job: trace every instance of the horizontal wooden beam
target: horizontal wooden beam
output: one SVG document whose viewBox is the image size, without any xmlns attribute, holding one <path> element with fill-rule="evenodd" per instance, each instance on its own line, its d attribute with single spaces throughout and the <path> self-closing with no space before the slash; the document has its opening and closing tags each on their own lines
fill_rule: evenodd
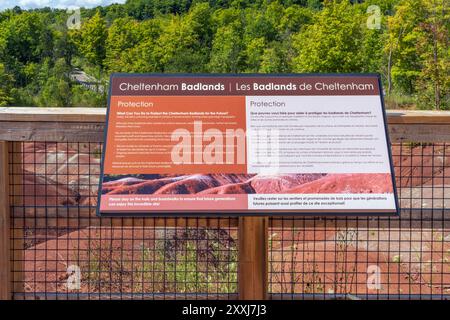
<svg viewBox="0 0 450 320">
<path fill-rule="evenodd" d="M 450 124 L 450 111 L 439 111 L 405 110 L 387 110 L 387 116 L 389 124 Z"/>
<path fill-rule="evenodd" d="M 29 122 L 105 122 L 106 116 L 106 108 L 51 108 L 29 107 L 5 107 L 0 109 L 0 121 Z"/>
<path fill-rule="evenodd" d="M 50 122 L 46 121 L 40 122 L 29 122 L 13 121 L 1 122 L 0 120 L 0 140 L 8 141 L 12 141 L 63 142 L 102 142 L 104 138 L 104 123 L 74 122 Z"/>
<path fill-rule="evenodd" d="M 0 141 L 37 141 L 60 142 L 102 142 L 104 138 L 105 114 L 106 110 L 102 108 L 26 108 L 13 107 L 0 109 Z M 450 142 L 450 112 L 442 111 L 394 111 L 388 111 L 389 130 L 392 142 Z"/>
<path fill-rule="evenodd" d="M 0 141 L 34 142 L 69 142 L 92 143 L 99 143 L 104 141 L 104 123 L 76 123 L 68 122 L 64 123 L 48 122 L 37 122 L 33 125 L 25 122 L 0 122 Z M 389 124 L 389 130 L 391 141 L 395 143 L 400 142 L 433 142 L 437 143 L 450 142 L 450 124 Z"/>
<path fill-rule="evenodd" d="M 390 139 L 392 143 L 409 142 L 439 143 L 450 142 L 450 124 L 415 124 L 412 123 L 408 124 L 389 124 L 388 126 Z"/>
<path fill-rule="evenodd" d="M 16 122 L 86 122 L 102 123 L 106 121 L 106 108 L 49 108 L 27 107 L 6 107 L 0 109 L 0 122 L 5 122 L 9 121 Z M 393 124 L 450 124 L 450 111 L 440 111 L 402 110 L 387 110 L 388 123 Z"/>
</svg>

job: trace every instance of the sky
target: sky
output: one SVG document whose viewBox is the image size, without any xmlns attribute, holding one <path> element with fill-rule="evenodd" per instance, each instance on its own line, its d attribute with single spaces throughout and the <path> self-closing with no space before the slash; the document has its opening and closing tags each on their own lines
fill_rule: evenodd
<svg viewBox="0 0 450 320">
<path fill-rule="evenodd" d="M 84 7 L 88 8 L 92 7 L 108 5 L 112 3 L 125 3 L 126 0 L 0 0 L 0 11 L 8 8 L 12 8 L 19 5 L 23 9 L 30 9 L 47 7 L 58 8 L 65 8 Z"/>
</svg>

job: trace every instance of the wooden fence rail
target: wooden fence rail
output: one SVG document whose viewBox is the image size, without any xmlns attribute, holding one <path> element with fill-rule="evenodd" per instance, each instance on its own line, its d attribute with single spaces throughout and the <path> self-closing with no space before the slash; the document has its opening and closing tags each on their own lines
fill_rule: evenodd
<svg viewBox="0 0 450 320">
<path fill-rule="evenodd" d="M 95 218 L 93 209 L 87 208 L 78 208 L 72 212 L 69 208 L 42 208 L 41 213 L 39 208 L 25 208 L 15 205 L 12 211 L 9 201 L 11 179 L 15 178 L 9 175 L 9 151 L 17 149 L 20 142 L 40 141 L 57 142 L 85 142 L 102 143 L 106 109 L 86 108 L 54 109 L 48 108 L 28 108 L 12 107 L 10 108 L 0 108 L 0 299 L 12 299 L 12 293 L 20 290 L 23 275 L 11 273 L 13 261 L 21 261 L 20 257 L 11 257 L 11 246 L 21 247 L 24 243 L 17 243 L 22 237 L 19 233 L 11 237 L 11 231 L 18 232 L 29 224 L 35 227 L 42 221 L 46 227 L 53 222 L 60 227 L 84 227 L 96 225 L 107 226 L 133 226 L 140 225 L 152 227 L 161 226 L 165 227 L 184 226 L 217 226 L 217 220 L 204 218 L 181 218 L 167 219 L 153 218 L 137 219 L 107 218 L 103 219 Z M 230 218 L 225 222 L 221 221 L 220 225 L 226 224 L 233 227 L 238 227 L 239 233 L 238 267 L 239 297 L 243 299 L 267 299 L 268 239 L 269 218 L 261 217 Z M 389 134 L 392 142 L 430 142 L 435 143 L 450 142 L 450 112 L 416 111 L 395 111 L 388 111 Z M 11 225 L 10 217 L 16 215 L 23 218 Z M 20 166 L 20 157 L 14 159 L 14 166 Z M 70 217 L 74 217 L 75 225 L 70 224 Z M 27 221 L 27 213 L 34 218 Z M 12 185 L 21 185 L 16 180 Z M 12 244 L 10 238 L 17 242 Z M 36 210 L 31 213 L 26 210 Z"/>
</svg>

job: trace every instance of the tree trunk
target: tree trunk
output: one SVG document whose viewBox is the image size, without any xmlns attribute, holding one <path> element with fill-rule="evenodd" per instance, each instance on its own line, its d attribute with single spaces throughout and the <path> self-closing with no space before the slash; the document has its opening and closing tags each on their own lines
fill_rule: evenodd
<svg viewBox="0 0 450 320">
<path fill-rule="evenodd" d="M 391 45 L 389 49 L 388 62 L 387 75 L 388 87 L 388 91 L 387 92 L 389 96 L 391 93 L 392 84 L 391 73 L 392 55 L 392 47 Z"/>
</svg>

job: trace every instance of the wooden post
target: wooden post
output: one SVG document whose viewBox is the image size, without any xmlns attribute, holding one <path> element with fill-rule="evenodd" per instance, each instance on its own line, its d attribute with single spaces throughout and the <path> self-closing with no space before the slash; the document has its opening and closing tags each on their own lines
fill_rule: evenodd
<svg viewBox="0 0 450 320">
<path fill-rule="evenodd" d="M 239 246 L 239 265 L 238 269 L 239 297 L 240 300 L 264 300 L 267 298 L 268 258 L 268 217 L 239 217 L 239 232 L 238 236 Z"/>
<path fill-rule="evenodd" d="M 4 141 L 0 141 L 0 300 L 10 300 L 12 297 L 12 282 L 10 254 L 10 220 L 9 191 L 9 162 L 8 143 Z"/>
<path fill-rule="evenodd" d="M 19 226 L 14 226 L 11 230 L 10 253 L 12 276 L 12 293 L 24 293 L 25 269 L 24 232 L 23 227 Z M 16 207 L 20 207 L 24 205 L 24 171 L 22 163 L 23 155 L 22 142 L 10 142 L 11 146 L 12 156 L 9 158 L 12 159 L 12 172 L 9 174 L 9 178 L 12 184 L 10 191 L 14 196 L 10 204 Z M 25 216 L 18 218 L 24 222 L 25 222 Z"/>
</svg>

